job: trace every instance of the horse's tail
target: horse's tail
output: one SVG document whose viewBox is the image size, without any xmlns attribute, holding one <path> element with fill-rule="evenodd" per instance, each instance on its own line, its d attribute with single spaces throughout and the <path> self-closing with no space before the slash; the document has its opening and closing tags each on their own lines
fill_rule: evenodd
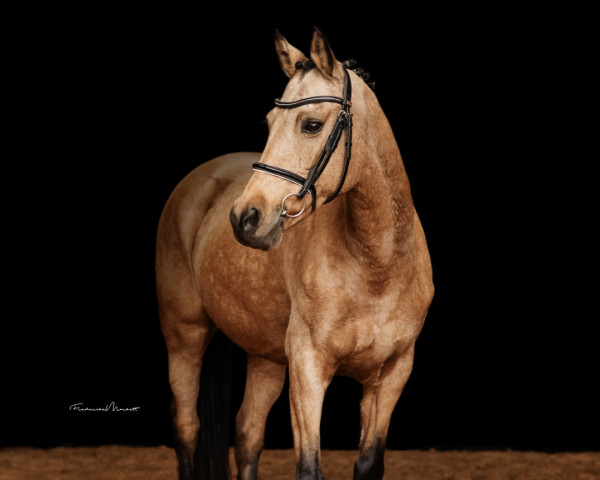
<svg viewBox="0 0 600 480">
<path fill-rule="evenodd" d="M 229 454 L 230 439 L 230 408 L 232 369 L 232 342 L 219 330 L 212 339 L 203 359 L 198 407 L 200 426 L 195 462 L 197 478 L 203 480 L 230 480 Z"/>
</svg>

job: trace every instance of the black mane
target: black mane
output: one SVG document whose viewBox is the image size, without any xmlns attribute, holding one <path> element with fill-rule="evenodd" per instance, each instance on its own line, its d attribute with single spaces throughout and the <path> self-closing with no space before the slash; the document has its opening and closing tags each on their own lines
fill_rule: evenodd
<svg viewBox="0 0 600 480">
<path fill-rule="evenodd" d="M 342 62 L 345 67 L 351 70 L 369 86 L 373 91 L 375 90 L 376 82 L 370 82 L 371 75 L 360 67 L 356 67 L 357 61 L 354 59 L 349 59 Z"/>
</svg>

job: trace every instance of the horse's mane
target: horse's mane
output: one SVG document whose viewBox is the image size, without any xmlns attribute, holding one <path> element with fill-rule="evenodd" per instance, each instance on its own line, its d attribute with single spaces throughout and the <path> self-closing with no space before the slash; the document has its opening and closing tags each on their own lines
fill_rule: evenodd
<svg viewBox="0 0 600 480">
<path fill-rule="evenodd" d="M 356 67 L 357 61 L 354 59 L 349 59 L 342 62 L 345 67 L 351 70 L 369 86 L 373 91 L 375 90 L 376 82 L 370 82 L 371 75 L 362 68 L 360 67 Z"/>
<path fill-rule="evenodd" d="M 353 71 L 360 78 L 374 91 L 376 84 L 375 82 L 370 82 L 371 75 L 362 68 L 360 67 L 356 67 L 357 61 L 354 59 L 349 59 L 341 62 L 344 67 Z M 315 65 L 312 59 L 309 59 L 304 62 L 297 62 L 295 66 L 297 70 L 298 69 L 302 69 L 306 72 L 310 70 L 315 67 Z"/>
</svg>

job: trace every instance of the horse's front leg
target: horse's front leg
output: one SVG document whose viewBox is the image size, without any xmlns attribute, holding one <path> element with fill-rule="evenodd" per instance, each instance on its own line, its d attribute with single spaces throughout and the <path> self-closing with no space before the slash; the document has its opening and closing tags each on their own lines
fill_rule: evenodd
<svg viewBox="0 0 600 480">
<path fill-rule="evenodd" d="M 320 425 L 324 396 L 334 372 L 332 365 L 312 345 L 309 339 L 304 339 L 297 335 L 290 335 L 288 330 L 288 341 L 286 346 L 289 362 L 290 396 L 290 403 L 296 462 L 296 480 L 323 480 L 320 462 Z"/>
<path fill-rule="evenodd" d="M 382 480 L 384 473 L 384 456 L 387 437 L 392 413 L 396 404 L 411 373 L 415 349 L 411 349 L 389 363 L 370 381 L 363 384 L 363 398 L 361 402 L 361 430 L 360 455 L 354 466 L 354 480 Z"/>
</svg>

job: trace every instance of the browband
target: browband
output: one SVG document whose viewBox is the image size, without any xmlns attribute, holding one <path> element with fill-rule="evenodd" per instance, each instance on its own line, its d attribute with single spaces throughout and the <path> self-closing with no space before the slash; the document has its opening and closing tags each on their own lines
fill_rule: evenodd
<svg viewBox="0 0 600 480">
<path fill-rule="evenodd" d="M 275 99 L 274 103 L 276 107 L 288 109 L 294 108 L 308 104 L 315 103 L 323 103 L 328 102 L 337 103 L 343 106 L 344 102 L 343 98 L 332 96 L 314 96 L 290 102 L 284 102 L 279 99 Z"/>
</svg>

